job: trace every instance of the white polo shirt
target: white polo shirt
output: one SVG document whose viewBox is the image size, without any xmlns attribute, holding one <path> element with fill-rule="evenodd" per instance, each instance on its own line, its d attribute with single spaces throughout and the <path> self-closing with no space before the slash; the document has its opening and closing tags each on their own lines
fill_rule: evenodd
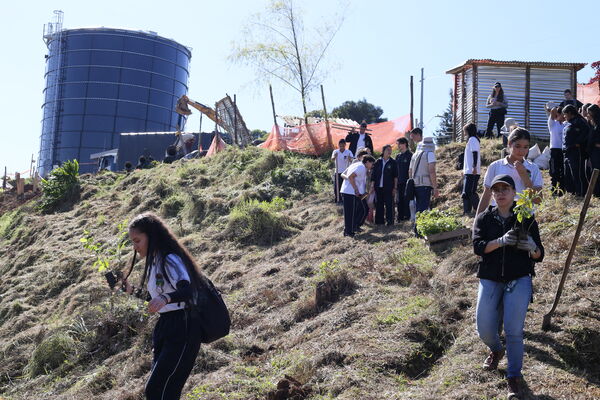
<svg viewBox="0 0 600 400">
<path fill-rule="evenodd" d="M 351 164 L 353 157 L 354 157 L 352 153 L 349 149 L 345 149 L 342 153 L 339 149 L 335 149 L 332 154 L 332 158 L 337 157 L 337 173 L 340 174 L 344 172 L 347 167 Z"/>
<path fill-rule="evenodd" d="M 464 154 L 464 162 L 463 173 L 466 174 L 480 175 L 481 171 L 480 143 L 476 137 L 473 136 L 469 138 L 466 146 Z M 475 170 L 473 172 L 473 152 L 477 152 L 477 164 Z"/>
<path fill-rule="evenodd" d="M 356 151 L 358 152 L 359 149 L 364 148 L 365 148 L 366 144 L 365 143 L 366 132 L 365 134 L 360 134 L 359 132 L 359 138 L 358 136 Z"/>
<path fill-rule="evenodd" d="M 550 149 L 562 149 L 563 141 L 563 129 L 564 127 L 562 123 L 553 119 L 549 116 L 548 123 L 548 127 L 550 135 Z"/>
<path fill-rule="evenodd" d="M 484 186 L 487 188 L 491 188 L 491 183 L 496 176 L 506 174 L 512 177 L 515 183 L 515 187 L 517 194 L 521 192 L 526 188 L 514 165 L 508 163 L 508 157 L 492 162 L 488 167 L 484 180 Z M 543 188 L 543 178 L 538 166 L 526 159 L 523 162 L 524 167 L 527 169 L 534 188 Z"/>
<path fill-rule="evenodd" d="M 182 259 L 177 254 L 168 254 L 163 262 L 158 255 L 149 270 L 148 285 L 148 291 L 152 299 L 158 297 L 162 294 L 167 294 L 175 291 L 177 282 L 184 280 L 191 282 L 189 275 Z M 159 313 L 168 312 L 185 308 L 185 303 L 170 303 L 160 309 Z"/>
<path fill-rule="evenodd" d="M 355 182 L 360 194 L 364 194 L 366 191 L 366 186 L 367 170 L 365 166 L 362 162 L 358 162 L 350 165 L 344 173 L 349 177 L 352 173 L 356 173 Z M 341 188 L 340 192 L 346 194 L 355 195 L 355 191 L 350 182 L 349 179 L 344 179 Z"/>
</svg>

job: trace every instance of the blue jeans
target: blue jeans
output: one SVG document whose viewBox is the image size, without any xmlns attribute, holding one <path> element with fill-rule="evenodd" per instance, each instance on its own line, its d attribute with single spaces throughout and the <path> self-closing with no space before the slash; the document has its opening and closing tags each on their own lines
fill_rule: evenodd
<svg viewBox="0 0 600 400">
<path fill-rule="evenodd" d="M 476 211 L 479 203 L 479 197 L 477 193 L 478 182 L 480 175 L 468 174 L 464 175 L 462 196 L 463 202 L 463 212 L 466 214 L 472 211 Z"/>
<path fill-rule="evenodd" d="M 430 209 L 431 196 L 433 188 L 429 186 L 415 186 L 415 192 L 416 212 L 421 212 Z"/>
<path fill-rule="evenodd" d="M 506 339 L 506 351 L 508 362 L 507 377 L 521 377 L 524 350 L 523 339 L 524 321 L 532 294 L 532 281 L 530 276 L 525 276 L 506 284 L 484 279 L 480 279 L 476 316 L 476 324 L 479 337 L 493 352 L 500 351 L 502 347 L 498 332 L 499 321 L 501 317 L 500 312 L 503 312 L 504 327 Z M 514 282 L 512 289 L 506 289 Z"/>
</svg>

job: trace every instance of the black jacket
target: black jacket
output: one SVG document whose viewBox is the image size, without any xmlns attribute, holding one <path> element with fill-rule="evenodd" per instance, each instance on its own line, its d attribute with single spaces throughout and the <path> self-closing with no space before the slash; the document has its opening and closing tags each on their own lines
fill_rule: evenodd
<svg viewBox="0 0 600 400">
<path fill-rule="evenodd" d="M 589 134 L 589 126 L 587 122 L 583 117 L 578 116 L 567 122 L 570 124 L 566 129 L 564 136 L 563 150 L 569 150 L 575 147 L 581 147 L 584 151 L 587 146 Z"/>
<path fill-rule="evenodd" d="M 406 152 L 398 154 L 395 159 L 398 171 L 398 183 L 405 183 L 409 178 L 408 174 L 409 170 L 410 163 L 413 153 L 408 149 Z"/>
<path fill-rule="evenodd" d="M 350 144 L 349 145 L 349 149 L 356 158 L 357 146 L 357 145 L 359 138 L 359 134 L 360 133 L 356 132 L 355 133 L 351 133 L 346 136 L 345 141 Z M 374 150 L 372 141 L 371 136 L 367 133 L 365 133 L 365 147 L 370 149 L 372 155 L 374 152 Z"/>
<path fill-rule="evenodd" d="M 383 188 L 392 191 L 394 188 L 394 178 L 397 178 L 398 172 L 395 160 L 391 158 L 389 158 L 385 166 L 383 173 Z M 382 175 L 382 170 L 383 158 L 379 158 L 375 163 L 371 171 L 371 179 L 374 183 L 374 188 L 379 188 Z"/>
<path fill-rule="evenodd" d="M 542 262 L 545 253 L 541 241 L 537 222 L 532 218 L 523 222 L 523 226 L 527 227 L 529 235 L 531 235 L 541 252 L 541 257 L 537 260 L 533 261 L 527 251 L 520 250 L 515 246 L 505 246 L 497 249 L 487 254 L 483 253 L 489 241 L 498 239 L 515 226 L 516 219 L 514 215 L 503 221 L 498 214 L 497 207 L 490 206 L 487 210 L 478 215 L 473 230 L 473 240 L 474 254 L 481 256 L 477 277 L 481 279 L 486 279 L 498 282 L 508 282 L 529 275 L 535 276 L 534 266 L 536 262 Z"/>
</svg>

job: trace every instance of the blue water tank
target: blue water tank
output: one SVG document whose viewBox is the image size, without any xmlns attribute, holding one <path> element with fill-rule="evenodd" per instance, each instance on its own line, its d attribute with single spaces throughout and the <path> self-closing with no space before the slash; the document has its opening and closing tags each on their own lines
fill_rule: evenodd
<svg viewBox="0 0 600 400">
<path fill-rule="evenodd" d="M 62 30 L 53 34 L 47 42 L 49 51 L 46 57 L 46 83 L 38 170 L 43 177 L 55 166 L 67 160 L 77 159 L 80 163 L 80 173 L 97 171 L 97 164 L 89 158 L 91 154 L 118 148 L 119 134 L 123 132 L 163 132 L 176 130 L 179 115 L 174 110 L 178 97 L 187 93 L 191 53 L 190 49 L 172 40 L 161 37 L 153 33 L 120 29 L 96 28 Z"/>
</svg>

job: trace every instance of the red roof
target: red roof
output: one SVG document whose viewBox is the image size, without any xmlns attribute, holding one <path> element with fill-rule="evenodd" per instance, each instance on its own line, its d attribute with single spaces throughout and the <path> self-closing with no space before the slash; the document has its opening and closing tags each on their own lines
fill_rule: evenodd
<svg viewBox="0 0 600 400">
<path fill-rule="evenodd" d="M 447 74 L 455 74 L 471 68 L 475 65 L 490 65 L 507 66 L 536 67 L 559 68 L 571 69 L 575 67 L 575 71 L 578 71 L 585 67 L 586 63 L 574 63 L 552 62 L 522 61 L 504 61 L 488 59 L 470 59 L 461 65 L 446 71 Z"/>
</svg>

